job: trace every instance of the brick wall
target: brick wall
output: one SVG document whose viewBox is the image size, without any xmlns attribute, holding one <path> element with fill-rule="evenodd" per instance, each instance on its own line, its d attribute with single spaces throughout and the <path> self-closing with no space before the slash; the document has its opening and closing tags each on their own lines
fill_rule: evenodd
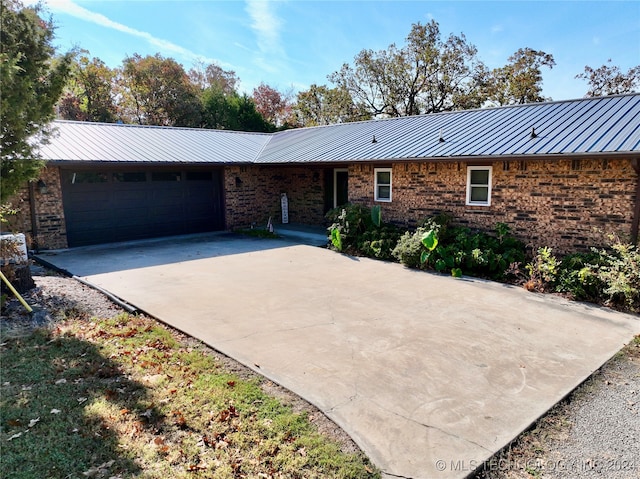
<svg viewBox="0 0 640 479">
<path fill-rule="evenodd" d="M 638 176 L 628 159 L 584 160 L 538 160 L 493 162 L 492 201 L 489 207 L 465 205 L 467 162 L 442 163 L 412 162 L 376 165 L 393 169 L 393 203 L 381 203 L 384 219 L 406 227 L 413 227 L 424 218 L 442 212 L 449 213 L 461 223 L 473 227 L 492 229 L 496 222 L 504 222 L 511 226 L 515 234 L 532 247 L 550 245 L 558 252 L 569 252 L 604 243 L 604 235 L 613 232 L 628 236 L 631 230 L 636 185 Z M 325 199 L 325 176 L 333 170 L 315 166 L 251 166 L 226 166 L 224 175 L 226 227 L 230 229 L 266 224 L 270 215 L 276 224 L 281 221 L 280 194 L 286 191 L 289 201 L 289 219 L 291 223 L 324 224 Z M 39 248 L 44 249 L 67 248 L 66 232 L 58 167 L 47 166 L 41 177 L 48 187 L 45 194 L 34 188 Z M 349 201 L 373 206 L 374 164 L 351 164 L 349 168 Z M 26 233 L 30 248 L 34 247 L 28 188 L 24 189 L 12 202 L 20 212 L 10 225 L 1 229 Z"/>
<path fill-rule="evenodd" d="M 40 178 L 46 186 L 46 192 L 41 192 L 36 182 L 33 187 L 37 237 L 34 233 L 32 226 L 31 208 L 29 201 L 29 189 L 26 185 L 10 202 L 14 208 L 18 210 L 18 214 L 12 218 L 7 226 L 3 226 L 3 230 L 20 232 L 25 234 L 29 248 L 52 249 L 66 248 L 67 244 L 65 218 L 63 208 L 59 167 L 48 166 L 42 170 Z"/>
<path fill-rule="evenodd" d="M 569 252 L 604 243 L 603 234 L 620 233 L 628 237 L 631 231 L 637 174 L 628 159 L 584 160 L 537 160 L 496 162 L 486 163 L 493 167 L 493 186 L 491 206 L 465 206 L 467 163 L 429 163 L 419 162 L 379 165 L 393 168 L 393 184 L 392 203 L 381 203 L 384 219 L 410 228 L 424 218 L 442 212 L 450 213 L 461 223 L 473 227 L 492 229 L 496 222 L 504 222 L 511 226 L 515 234 L 532 247 L 547 245 L 554 247 L 557 252 Z M 349 201 L 373 206 L 374 165 L 351 165 L 349 169 Z"/>
<path fill-rule="evenodd" d="M 225 168 L 224 188 L 225 192 L 226 227 L 230 229 L 247 227 L 254 223 L 259 226 L 266 225 L 269 218 L 275 223 L 281 223 L 281 193 L 287 193 L 290 223 L 315 224 L 324 224 L 324 168 L 309 166 L 298 167 L 278 166 L 237 166 Z"/>
</svg>

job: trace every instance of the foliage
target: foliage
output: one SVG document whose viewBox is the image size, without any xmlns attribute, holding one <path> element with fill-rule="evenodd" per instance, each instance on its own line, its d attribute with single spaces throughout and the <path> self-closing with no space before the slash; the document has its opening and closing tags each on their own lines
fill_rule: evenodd
<svg viewBox="0 0 640 479">
<path fill-rule="evenodd" d="M 370 119 L 371 115 L 363 107 L 359 107 L 355 105 L 348 91 L 342 88 L 330 88 L 325 85 L 319 86 L 313 83 L 308 90 L 299 92 L 297 96 L 297 101 L 294 108 L 299 123 L 303 126 L 307 127 L 350 122 Z"/>
<path fill-rule="evenodd" d="M 537 291 L 541 292 L 549 290 L 554 286 L 558 275 L 558 269 L 559 263 L 557 259 L 553 254 L 552 248 L 547 247 L 540 247 L 531 262 L 527 264 L 525 268 L 528 273 L 528 279 L 525 284 L 525 288 L 530 291 Z"/>
<path fill-rule="evenodd" d="M 413 24 L 404 46 L 399 48 L 393 43 L 387 49 L 376 52 L 365 49 L 355 56 L 353 66 L 345 63 L 340 70 L 328 77 L 339 89 L 347 91 L 358 108 L 366 110 L 371 116 L 381 115 L 395 117 L 478 107 L 483 103 L 478 93 L 484 67 L 477 57 L 477 48 L 466 41 L 465 35 L 450 35 L 446 41 L 442 41 L 438 23 L 433 20 L 427 24 Z"/>
<path fill-rule="evenodd" d="M 637 246 L 622 242 L 616 238 L 608 249 L 594 250 L 599 253 L 601 260 L 600 264 L 593 265 L 593 270 L 598 281 L 603 284 L 603 296 L 606 304 L 627 309 L 634 312 L 640 312 L 640 251 Z"/>
<path fill-rule="evenodd" d="M 328 229 L 332 246 L 338 251 L 356 255 L 361 255 L 386 260 L 392 259 L 391 252 L 396 245 L 401 233 L 396 226 L 382 222 L 380 209 L 376 208 L 371 209 L 357 204 L 349 204 L 330 210 L 325 217 L 332 223 Z"/>
<path fill-rule="evenodd" d="M 294 117 L 291 102 L 292 93 L 282 93 L 266 84 L 261 83 L 258 87 L 254 88 L 252 97 L 256 105 L 256 109 L 267 122 L 278 128 L 284 127 L 288 125 L 296 125 L 297 121 Z"/>
<path fill-rule="evenodd" d="M 228 93 L 217 87 L 209 87 L 201 94 L 202 108 L 202 124 L 205 128 L 224 129 L 239 131 L 269 132 L 275 130 L 275 126 L 267 122 L 264 118 L 256 109 L 255 102 L 245 94 L 241 96 L 235 92 Z"/>
<path fill-rule="evenodd" d="M 118 93 L 122 95 L 121 106 L 123 116 L 142 125 L 177 126 L 185 126 L 196 127 L 201 125 L 201 108 L 196 87 L 190 80 L 183 67 L 172 58 L 164 58 L 159 54 L 143 57 L 137 53 L 132 56 L 125 58 L 122 68 L 119 73 L 119 86 Z"/>
<path fill-rule="evenodd" d="M 229 371 L 221 360 L 201 345 L 184 342 L 178 335 L 146 317 L 122 315 L 109 319 L 84 317 L 76 313 L 50 331 L 42 329 L 23 337 L 2 336 L 0 351 L 4 367 L 1 396 L 3 474 L 15 478 L 54 477 L 143 477 L 147 478 L 270 477 L 274 470 L 286 477 L 333 478 L 374 478 L 380 475 L 361 454 L 343 454 L 338 444 L 321 435 L 304 414 L 293 411 L 290 406 L 262 391 L 259 378 L 241 378 Z"/>
<path fill-rule="evenodd" d="M 236 91 L 237 85 L 240 81 L 235 72 L 231 70 L 225 70 L 215 63 L 205 65 L 204 62 L 197 62 L 193 68 L 188 73 L 191 82 L 201 90 L 205 90 L 212 87 L 223 91 L 228 94 Z"/>
<path fill-rule="evenodd" d="M 522 104 L 549 100 L 542 96 L 542 78 L 541 67 L 553 68 L 555 64 L 553 56 L 542 51 L 537 51 L 530 48 L 521 48 L 508 59 L 509 63 L 503 67 L 494 69 L 489 77 L 487 89 L 489 101 L 495 105 L 503 106 L 513 104 Z"/>
<path fill-rule="evenodd" d="M 599 279 L 594 269 L 604 264 L 603 258 L 598 252 L 590 252 L 588 253 L 575 253 L 564 256 L 558 267 L 558 272 L 556 282 L 556 291 L 567 295 L 573 299 L 594 302 L 598 302 L 601 298 L 604 285 Z"/>
<path fill-rule="evenodd" d="M 640 312 L 640 252 L 636 246 L 621 241 L 615 237 L 610 237 L 610 245 L 606 248 L 593 248 L 589 253 L 575 253 L 567 255 L 559 262 L 548 247 L 539 248 L 536 255 L 526 267 L 528 275 L 525 279 L 524 286 L 529 290 L 542 292 L 553 291 L 565 294 L 574 299 L 598 303 L 634 312 Z"/>
<path fill-rule="evenodd" d="M 40 16 L 40 7 L 26 8 L 17 0 L 2 0 L 0 20 L 0 83 L 2 90 L 0 97 L 0 155 L 2 161 L 0 167 L 0 204 L 9 198 L 27 181 L 36 178 L 44 163 L 36 160 L 38 143 L 44 142 L 50 133 L 47 126 L 54 116 L 54 106 L 60 96 L 68 74 L 72 56 L 68 54 L 54 60 L 55 49 L 52 44 L 54 36 L 54 26 L 52 21 L 45 21 Z"/>
<path fill-rule="evenodd" d="M 458 278 L 461 274 L 504 280 L 506 272 L 511 264 L 524 259 L 524 245 L 510 234 L 508 226 L 501 223 L 497 224 L 493 235 L 465 227 L 450 225 L 452 218 L 443 215 L 427 219 L 414 233 L 406 232 L 401 238 L 393 252 L 393 256 L 406 266 L 424 269 L 433 269 L 439 272 L 449 272 Z"/>
<path fill-rule="evenodd" d="M 586 65 L 583 73 L 576 75 L 577 79 L 587 80 L 589 88 L 586 94 L 587 97 L 593 97 L 609 95 L 632 93 L 640 90 L 640 64 L 631 68 L 624 74 L 618 66 L 610 66 L 611 60 L 610 58 L 607 63 L 596 69 Z"/>
<path fill-rule="evenodd" d="M 71 73 L 65 89 L 65 94 L 60 101 L 58 108 L 59 114 L 62 119 L 100 122 L 115 122 L 117 117 L 117 109 L 114 99 L 115 94 L 113 88 L 117 71 L 112 70 L 99 58 L 90 59 L 85 49 L 74 61 L 71 68 Z"/>
</svg>

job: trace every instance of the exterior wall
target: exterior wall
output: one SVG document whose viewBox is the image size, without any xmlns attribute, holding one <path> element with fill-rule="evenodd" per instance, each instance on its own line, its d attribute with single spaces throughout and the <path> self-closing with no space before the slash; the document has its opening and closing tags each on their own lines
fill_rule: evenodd
<svg viewBox="0 0 640 479">
<path fill-rule="evenodd" d="M 508 224 L 516 235 L 532 248 L 549 245 L 559 252 L 570 252 L 604 244 L 606 234 L 617 233 L 626 237 L 630 235 L 638 176 L 628 159 L 584 160 L 532 160 L 483 163 L 493 167 L 491 206 L 465 206 L 466 194 L 467 162 L 439 163 L 413 162 L 373 165 L 351 165 L 349 169 L 349 201 L 368 205 L 381 204 L 384 219 L 406 227 L 412 227 L 425 218 L 441 212 L 449 213 L 463 225 L 491 230 L 498 221 Z M 374 203 L 374 170 L 375 166 L 382 167 L 393 167 L 392 203 Z"/>
<path fill-rule="evenodd" d="M 411 228 L 427 217 L 442 212 L 450 214 L 461 224 L 491 230 L 498 221 L 510 225 L 515 234 L 533 248 L 545 245 L 551 246 L 559 253 L 580 250 L 605 243 L 605 234 L 617 233 L 627 237 L 631 229 L 638 176 L 629 159 L 535 160 L 485 163 L 493 167 L 491 206 L 465 206 L 467 163 L 408 162 L 389 164 L 349 164 L 349 201 L 369 205 L 374 205 L 374 167 L 393 167 L 392 203 L 381 202 L 384 220 Z M 291 223 L 324 224 L 326 187 L 325 174 L 332 174 L 332 169 L 315 166 L 270 166 L 249 165 L 226 167 L 224 175 L 226 229 L 266 225 L 270 216 L 275 224 L 281 222 L 280 194 L 286 191 L 289 201 L 289 219 Z M 47 192 L 42 194 L 34 184 L 37 238 L 32 230 L 29 188 L 25 187 L 11 202 L 20 213 L 2 230 L 26 233 L 29 248 L 54 249 L 67 247 L 66 231 L 59 171 L 58 167 L 48 166 L 40 176 L 47 186 Z"/>
<path fill-rule="evenodd" d="M 235 166 L 225 168 L 224 188 L 225 192 L 226 227 L 230 229 L 248 227 L 253 223 L 259 226 L 266 225 L 270 216 L 275 224 L 281 223 L 281 193 L 287 193 L 290 223 L 315 224 L 324 224 L 324 169 L 319 167 L 305 166 L 298 167 L 290 166 L 267 166 L 249 165 L 247 166 Z"/>
<path fill-rule="evenodd" d="M 62 194 L 59 167 L 48 166 L 41 171 L 40 179 L 46 184 L 46 192 L 41 193 L 35 182 L 33 187 L 36 232 L 33 231 L 29 187 L 25 186 L 14 198 L 10 200 L 10 204 L 18 211 L 17 215 L 11 219 L 7 227 L 3 226 L 3 230 L 15 231 L 25 233 L 29 249 L 58 249 L 67 247 L 66 229 L 62 198 Z"/>
</svg>

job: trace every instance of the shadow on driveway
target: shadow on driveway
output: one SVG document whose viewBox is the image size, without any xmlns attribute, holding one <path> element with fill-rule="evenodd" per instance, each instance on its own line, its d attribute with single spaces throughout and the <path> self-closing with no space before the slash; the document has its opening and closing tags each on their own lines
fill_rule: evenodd
<svg viewBox="0 0 640 479">
<path fill-rule="evenodd" d="M 215 232 L 200 234 L 179 236 L 79 247 L 61 250 L 44 251 L 35 255 L 35 259 L 51 265 L 72 275 L 83 277 L 92 275 L 192 261 L 228 255 L 239 254 L 285 247 L 300 243 L 298 241 L 282 238 L 264 239 L 228 232 Z"/>
</svg>

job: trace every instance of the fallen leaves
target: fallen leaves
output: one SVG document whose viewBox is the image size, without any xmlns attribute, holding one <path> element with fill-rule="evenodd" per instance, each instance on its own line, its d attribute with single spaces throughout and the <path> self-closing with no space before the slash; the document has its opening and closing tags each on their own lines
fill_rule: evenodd
<svg viewBox="0 0 640 479">
<path fill-rule="evenodd" d="M 218 421 L 221 422 L 225 422 L 231 420 L 231 419 L 239 417 L 239 415 L 236 409 L 232 404 L 228 408 L 221 411 L 220 412 L 218 416 Z"/>
<path fill-rule="evenodd" d="M 82 473 L 86 477 L 92 477 L 101 476 L 105 474 L 109 468 L 111 468 L 115 462 L 115 460 L 111 460 L 98 466 L 91 467 L 90 469 Z"/>
</svg>

